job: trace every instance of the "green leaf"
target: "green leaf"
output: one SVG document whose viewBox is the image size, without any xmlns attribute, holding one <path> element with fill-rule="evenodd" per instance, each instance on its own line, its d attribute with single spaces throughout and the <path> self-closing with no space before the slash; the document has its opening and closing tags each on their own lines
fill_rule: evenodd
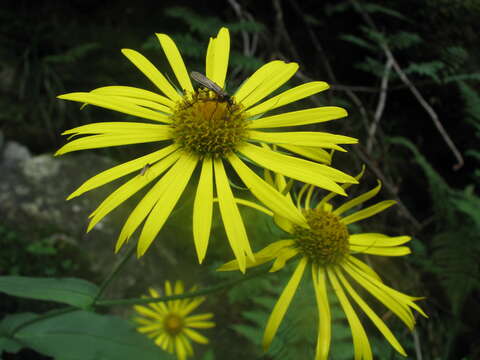
<svg viewBox="0 0 480 360">
<path fill-rule="evenodd" d="M 33 323 L 21 329 L 15 334 L 15 338 L 40 353 L 62 360 L 129 360 L 133 359 L 154 360 L 171 359 L 170 355 L 157 346 L 149 339 L 136 331 L 134 326 L 125 320 L 112 316 L 101 315 L 84 311 L 76 311 Z"/>
<path fill-rule="evenodd" d="M 0 291 L 10 295 L 41 300 L 46 300 L 64 303 L 78 307 L 85 307 L 91 304 L 98 291 L 98 286 L 85 280 L 74 278 L 42 278 L 14 276 L 2 276 L 0 279 Z"/>
<path fill-rule="evenodd" d="M 5 351 L 12 353 L 16 353 L 24 347 L 24 345 L 20 343 L 9 337 L 2 337 L 1 335 L 10 333 L 19 325 L 38 317 L 38 315 L 31 313 L 20 313 L 18 314 L 5 316 L 0 322 L 0 354 Z"/>
</svg>

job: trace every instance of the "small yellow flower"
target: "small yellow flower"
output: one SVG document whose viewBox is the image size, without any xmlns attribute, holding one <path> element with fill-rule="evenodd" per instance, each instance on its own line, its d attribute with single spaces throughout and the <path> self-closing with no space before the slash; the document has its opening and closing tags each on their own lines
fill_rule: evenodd
<svg viewBox="0 0 480 360">
<path fill-rule="evenodd" d="M 95 89 L 90 92 L 79 92 L 62 95 L 58 98 L 97 106 L 134 116 L 150 122 L 108 122 L 85 125 L 64 132 L 70 139 L 80 135 L 85 135 L 72 140 L 57 151 L 56 155 L 80 150 L 159 141 L 159 150 L 104 171 L 88 180 L 69 196 L 70 199 L 128 174 L 137 173 L 104 200 L 90 216 L 89 230 L 110 212 L 149 183 L 156 181 L 129 216 L 120 233 L 116 247 L 117 251 L 144 222 L 138 243 L 138 256 L 143 256 L 163 226 L 190 180 L 197 165 L 201 166 L 193 212 L 193 235 L 199 262 L 204 261 L 211 230 L 214 187 L 228 240 L 241 269 L 245 269 L 246 257 L 253 259 L 253 255 L 242 220 L 231 190 L 224 162 L 229 163 L 254 196 L 274 211 L 282 211 L 293 221 L 302 221 L 303 216 L 294 210 L 281 194 L 252 171 L 245 163 L 253 164 L 344 195 L 344 191 L 337 183 L 355 183 L 354 178 L 329 166 L 330 153 L 324 149 L 346 151 L 337 144 L 352 144 L 358 142 L 354 138 L 322 132 L 298 131 L 294 132 L 270 131 L 275 128 L 290 127 L 323 122 L 345 117 L 348 113 L 342 108 L 330 106 L 314 108 L 263 117 L 266 112 L 328 89 L 326 82 L 310 82 L 293 88 L 261 102 L 270 94 L 290 79 L 298 69 L 298 64 L 272 60 L 260 68 L 230 97 L 223 94 L 229 58 L 230 39 L 228 30 L 222 27 L 217 37 L 210 39 L 206 59 L 206 77 L 215 83 L 220 92 L 207 87 L 195 90 L 179 51 L 171 38 L 164 34 L 156 34 L 180 86 L 178 91 L 149 60 L 134 50 L 122 49 L 124 55 L 165 95 L 129 86 L 108 86 Z M 276 144 L 282 148 L 282 152 L 272 150 L 263 144 Z M 298 158 L 288 154 L 297 154 L 313 161 Z"/>
<path fill-rule="evenodd" d="M 192 341 L 202 344 L 208 344 L 209 340 L 194 329 L 205 329 L 214 327 L 215 323 L 211 321 L 213 314 L 209 313 L 194 315 L 189 315 L 206 299 L 201 297 L 191 299 L 173 300 L 164 302 L 150 303 L 146 306 L 137 305 L 133 307 L 140 316 L 133 319 L 139 324 L 138 331 L 145 334 L 154 340 L 156 344 L 166 351 L 176 354 L 178 360 L 183 360 L 194 354 L 193 348 L 190 341 Z M 181 281 L 176 282 L 173 289 L 169 281 L 165 281 L 165 296 L 179 295 L 185 292 Z M 149 292 L 151 297 L 160 297 L 159 293 L 150 287 Z"/>
<path fill-rule="evenodd" d="M 380 183 L 374 189 L 348 201 L 334 209 L 329 202 L 336 194 L 331 193 L 321 199 L 312 207 L 314 186 L 306 184 L 298 194 L 296 205 L 298 209 L 305 217 L 305 222 L 293 222 L 279 214 L 274 214 L 265 209 L 261 210 L 273 216 L 276 224 L 289 234 L 286 239 L 274 242 L 255 254 L 255 261 L 247 263 L 247 268 L 274 261 L 270 272 L 281 270 L 291 258 L 296 257 L 297 263 L 294 272 L 271 313 L 264 332 L 263 345 L 266 351 L 275 335 L 286 312 L 307 267 L 310 267 L 319 315 L 319 328 L 316 350 L 316 360 L 328 359 L 331 338 L 331 314 L 327 292 L 333 290 L 345 313 L 351 329 L 354 345 L 355 360 L 364 359 L 372 359 L 372 352 L 367 335 L 348 297 L 358 305 L 394 348 L 401 354 L 406 356 L 404 349 L 383 321 L 361 297 L 351 284 L 353 282 L 359 285 L 394 313 L 409 329 L 413 329 L 415 321 L 411 308 L 426 316 L 419 306 L 413 302 L 422 298 L 408 296 L 384 284 L 378 274 L 365 263 L 357 258 L 354 254 L 368 254 L 380 256 L 402 256 L 410 253 L 410 249 L 403 245 L 412 239 L 408 236 L 391 237 L 378 233 L 349 234 L 348 225 L 372 216 L 393 205 L 395 201 L 383 201 L 347 215 L 341 216 L 347 211 L 363 203 L 376 195 L 382 187 Z M 238 270 L 238 261 L 232 261 L 223 265 L 219 270 L 223 271 Z M 287 185 L 283 176 L 276 176 L 274 181 L 280 190 L 286 189 Z M 289 193 L 286 198 L 293 202 Z M 243 200 L 244 205 L 250 205 Z M 258 209 L 258 205 L 251 205 Z"/>
</svg>

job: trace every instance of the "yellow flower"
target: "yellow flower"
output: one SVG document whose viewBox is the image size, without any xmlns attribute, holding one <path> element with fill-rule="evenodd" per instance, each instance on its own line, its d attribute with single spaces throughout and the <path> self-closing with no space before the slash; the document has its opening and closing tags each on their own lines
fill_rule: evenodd
<svg viewBox="0 0 480 360">
<path fill-rule="evenodd" d="M 139 324 L 137 331 L 145 334 L 154 340 L 156 344 L 166 351 L 176 354 L 178 360 L 183 360 L 194 354 L 191 342 L 192 341 L 202 344 L 208 344 L 209 340 L 194 329 L 205 329 L 214 327 L 215 323 L 211 321 L 213 314 L 209 313 L 194 315 L 189 315 L 205 300 L 204 296 L 191 299 L 185 299 L 154 303 L 150 303 L 146 306 L 137 305 L 133 307 L 140 316 L 133 319 Z M 173 289 L 169 281 L 165 281 L 165 296 L 179 295 L 185 292 L 181 281 L 176 282 Z M 159 297 L 159 293 L 150 287 L 149 291 L 151 297 Z"/>
<path fill-rule="evenodd" d="M 376 195 L 382 187 L 380 183 L 374 189 L 348 201 L 334 209 L 329 202 L 336 194 L 330 193 L 321 199 L 313 206 L 313 194 L 314 186 L 306 184 L 299 192 L 296 203 L 298 209 L 305 217 L 305 222 L 293 222 L 278 213 L 274 214 L 265 209 L 262 211 L 273 216 L 276 224 L 290 235 L 285 239 L 274 242 L 255 254 L 255 262 L 248 261 L 247 267 L 257 266 L 273 260 L 271 272 L 281 270 L 291 258 L 296 257 L 297 264 L 292 276 L 283 291 L 270 316 L 264 333 L 263 346 L 267 350 L 277 331 L 307 267 L 310 266 L 319 316 L 319 327 L 315 360 L 328 359 L 331 337 L 331 314 L 327 292 L 333 290 L 345 313 L 351 329 L 354 346 L 355 359 L 372 359 L 372 352 L 367 335 L 358 317 L 351 304 L 351 299 L 361 308 L 396 351 L 405 356 L 405 351 L 385 323 L 360 296 L 351 284 L 353 282 L 360 286 L 393 312 L 409 329 L 413 329 L 415 321 L 411 308 L 426 316 L 419 306 L 413 302 L 422 298 L 408 296 L 384 284 L 378 274 L 364 262 L 358 259 L 354 254 L 368 254 L 380 256 L 402 256 L 410 253 L 410 249 L 403 245 L 412 239 L 408 236 L 391 237 L 378 233 L 349 234 L 348 225 L 372 216 L 393 205 L 395 201 L 383 201 L 347 215 L 341 216 L 347 211 L 363 203 Z M 223 271 L 238 270 L 238 261 L 232 261 L 223 265 L 219 270 Z M 287 185 L 283 176 L 276 176 L 274 181 L 280 190 L 286 189 Z M 293 202 L 289 193 L 286 198 Z M 258 209 L 258 205 L 251 205 Z M 242 201 L 246 206 L 248 202 Z"/>
<path fill-rule="evenodd" d="M 98 106 L 134 116 L 151 122 L 107 122 L 90 124 L 67 130 L 62 134 L 72 137 L 86 135 L 72 140 L 57 151 L 56 155 L 80 150 L 159 141 L 159 150 L 104 171 L 88 180 L 69 196 L 70 199 L 126 175 L 134 173 L 133 177 L 106 198 L 92 214 L 88 230 L 119 205 L 149 183 L 156 181 L 129 216 L 118 238 L 116 252 L 144 222 L 138 244 L 138 256 L 142 256 L 151 244 L 169 216 L 198 165 L 201 169 L 193 210 L 193 235 L 199 263 L 205 258 L 211 228 L 214 187 L 228 240 L 241 269 L 245 270 L 246 256 L 253 260 L 253 255 L 245 229 L 231 190 L 224 162 L 229 163 L 255 197 L 274 211 L 283 211 L 293 222 L 303 219 L 276 190 L 253 172 L 244 162 L 250 163 L 341 194 L 343 190 L 337 183 L 355 182 L 354 178 L 329 166 L 330 153 L 324 149 L 346 151 L 337 144 L 350 144 L 358 142 L 353 138 L 321 132 L 270 132 L 271 128 L 296 126 L 323 122 L 344 117 L 348 114 L 343 108 L 327 106 L 262 117 L 266 112 L 327 89 L 328 85 L 323 82 L 311 82 L 295 87 L 261 102 L 266 97 L 290 79 L 298 68 L 297 64 L 274 60 L 260 67 L 231 97 L 224 94 L 224 87 L 229 57 L 230 39 L 228 30 L 222 27 L 217 37 L 210 39 L 206 59 L 206 78 L 213 85 L 195 90 L 178 49 L 170 37 L 164 34 L 156 34 L 180 86 L 177 91 L 155 66 L 141 54 L 133 50 L 123 49 L 124 54 L 163 94 L 128 86 L 108 86 L 95 89 L 90 92 L 79 92 L 62 95 L 58 98 Z M 264 146 L 265 143 L 279 145 L 283 150 L 278 152 Z M 315 162 L 291 156 L 286 152 L 298 154 Z"/>
</svg>

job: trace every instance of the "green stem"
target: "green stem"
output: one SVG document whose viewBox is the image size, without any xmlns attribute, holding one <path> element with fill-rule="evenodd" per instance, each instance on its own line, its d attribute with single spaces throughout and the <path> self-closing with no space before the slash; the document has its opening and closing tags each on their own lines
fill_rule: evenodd
<svg viewBox="0 0 480 360">
<path fill-rule="evenodd" d="M 101 296 L 105 290 L 117 274 L 122 268 L 130 258 L 131 256 L 134 252 L 136 248 L 135 246 L 131 246 L 129 250 L 127 251 L 125 255 L 114 267 L 104 280 L 100 286 L 98 292 L 93 300 L 93 304 L 95 304 Z"/>
<path fill-rule="evenodd" d="M 191 298 L 203 296 L 222 290 L 222 289 L 231 287 L 255 277 L 267 274 L 270 268 L 263 268 L 245 275 L 237 279 L 231 280 L 218 285 L 202 289 L 197 291 L 175 295 L 159 297 L 149 297 L 112 300 L 99 300 L 92 305 L 102 307 L 106 306 L 123 305 L 143 304 L 155 302 L 162 302 L 172 300 Z"/>
<path fill-rule="evenodd" d="M 81 309 L 71 306 L 63 308 L 52 310 L 35 318 L 20 324 L 11 331 L 8 335 L 13 338 L 15 334 L 23 328 L 37 322 L 50 318 L 60 315 L 61 315 L 74 311 L 79 310 Z"/>
</svg>

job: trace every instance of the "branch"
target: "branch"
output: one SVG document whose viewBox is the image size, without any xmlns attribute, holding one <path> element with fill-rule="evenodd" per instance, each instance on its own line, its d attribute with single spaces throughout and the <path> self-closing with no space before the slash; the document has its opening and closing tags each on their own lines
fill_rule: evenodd
<svg viewBox="0 0 480 360">
<path fill-rule="evenodd" d="M 438 116 L 434 110 L 421 94 L 402 69 L 396 60 L 388 45 L 385 41 L 381 41 L 380 44 L 388 59 L 392 60 L 393 67 L 400 78 L 410 90 L 417 100 L 426 111 L 428 113 L 437 129 L 452 152 L 457 160 L 457 163 L 453 165 L 453 170 L 457 170 L 463 166 L 464 162 L 462 155 L 453 142 L 440 121 Z M 357 0 L 350 0 L 353 6 L 360 14 L 366 23 L 373 29 L 378 32 L 378 29 L 370 16 L 363 8 Z"/>
</svg>

